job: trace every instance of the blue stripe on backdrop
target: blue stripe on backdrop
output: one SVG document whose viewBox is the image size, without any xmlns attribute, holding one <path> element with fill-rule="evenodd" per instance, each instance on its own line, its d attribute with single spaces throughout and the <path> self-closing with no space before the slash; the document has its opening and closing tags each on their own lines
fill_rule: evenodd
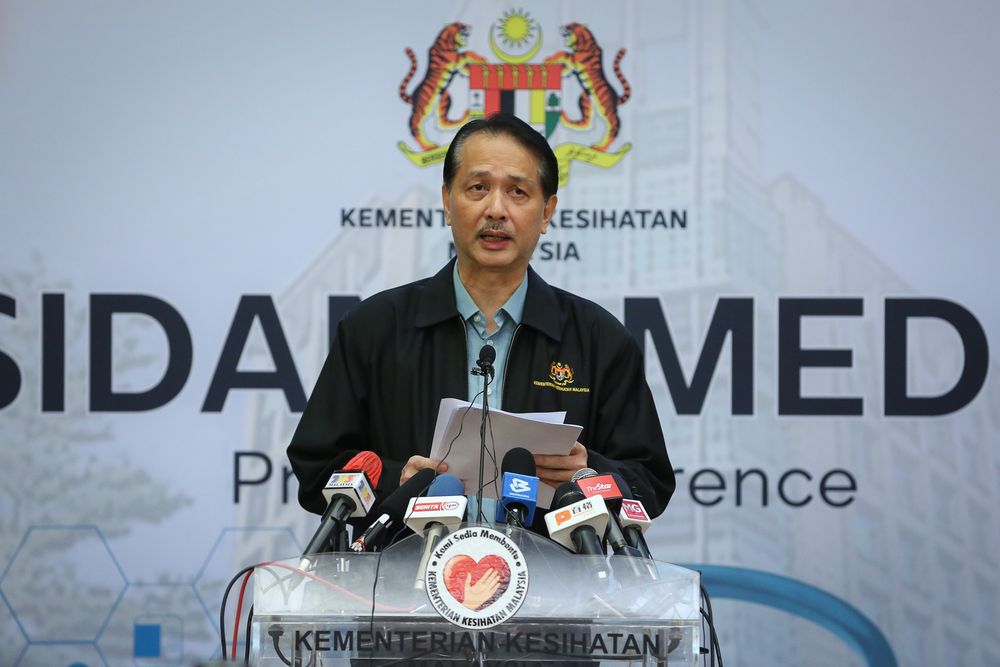
<svg viewBox="0 0 1000 667">
<path fill-rule="evenodd" d="M 771 573 L 738 567 L 698 564 L 683 564 L 683 566 L 700 572 L 702 584 L 713 598 L 728 598 L 757 603 L 787 612 L 810 620 L 834 633 L 860 654 L 871 667 L 897 667 L 898 663 L 891 647 L 885 637 L 875 624 L 857 609 L 840 598 L 818 588 L 797 580 Z"/>
</svg>

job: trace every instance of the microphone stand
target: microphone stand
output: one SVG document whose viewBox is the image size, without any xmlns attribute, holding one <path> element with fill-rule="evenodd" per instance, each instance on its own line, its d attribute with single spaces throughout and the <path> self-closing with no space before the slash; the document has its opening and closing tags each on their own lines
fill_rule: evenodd
<svg viewBox="0 0 1000 667">
<path fill-rule="evenodd" d="M 481 443 L 479 466 L 479 474 L 477 498 L 477 523 L 481 523 L 484 518 L 482 507 L 484 484 L 484 470 L 486 451 L 486 440 L 487 422 L 489 414 L 488 399 L 488 391 L 490 382 L 496 372 L 491 361 L 483 359 L 482 353 L 477 363 L 478 368 L 473 368 L 470 374 L 484 377 L 482 421 L 480 429 Z"/>
</svg>

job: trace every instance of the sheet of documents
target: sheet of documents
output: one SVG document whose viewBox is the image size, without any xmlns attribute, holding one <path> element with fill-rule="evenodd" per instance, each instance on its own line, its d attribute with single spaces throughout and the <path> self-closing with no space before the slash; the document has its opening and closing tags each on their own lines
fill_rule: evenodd
<svg viewBox="0 0 1000 667">
<path fill-rule="evenodd" d="M 584 428 L 580 426 L 564 423 L 566 412 L 536 413 L 513 413 L 491 408 L 489 417 L 492 429 L 487 431 L 487 450 L 496 457 L 496 465 L 487 453 L 484 471 L 484 497 L 495 498 L 502 478 L 501 463 L 507 452 L 516 447 L 522 447 L 536 454 L 568 454 Z M 464 482 L 466 494 L 476 495 L 479 475 L 481 407 L 459 399 L 446 398 L 441 401 L 429 458 L 447 461 L 448 472 Z M 539 507 L 550 507 L 555 489 L 540 482 L 538 500 Z M 498 480 L 496 485 L 490 483 L 495 474 Z"/>
</svg>

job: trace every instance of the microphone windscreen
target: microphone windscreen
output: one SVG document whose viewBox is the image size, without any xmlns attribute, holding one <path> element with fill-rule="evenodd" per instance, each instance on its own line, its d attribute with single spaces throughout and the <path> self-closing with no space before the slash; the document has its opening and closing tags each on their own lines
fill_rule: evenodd
<svg viewBox="0 0 1000 667">
<path fill-rule="evenodd" d="M 446 473 L 438 475 L 431 484 L 427 493 L 427 497 L 438 496 L 450 496 L 465 495 L 464 486 L 460 480 L 453 475 Z"/>
<path fill-rule="evenodd" d="M 581 479 L 596 476 L 598 475 L 597 471 L 591 468 L 582 468 L 571 476 L 571 481 L 575 483 Z"/>
<path fill-rule="evenodd" d="M 420 470 L 412 476 L 384 499 L 380 508 L 382 512 L 389 515 L 394 522 L 401 522 L 411 498 L 418 496 L 431 484 L 435 476 L 435 471 L 429 467 Z"/>
<path fill-rule="evenodd" d="M 578 501 L 587 498 L 574 482 L 566 482 L 559 486 L 554 493 L 553 500 L 552 509 L 561 508 Z"/>
<path fill-rule="evenodd" d="M 613 477 L 623 498 L 631 500 L 633 496 L 631 488 L 622 476 L 617 473 L 613 472 L 609 474 Z"/>
<path fill-rule="evenodd" d="M 479 362 L 490 365 L 492 365 L 496 358 L 496 351 L 494 347 L 490 345 L 484 345 L 479 352 Z"/>
<path fill-rule="evenodd" d="M 509 472 L 532 477 L 536 476 L 536 466 L 534 458 L 530 451 L 521 447 L 515 447 L 508 451 L 503 457 L 501 467 L 501 472 Z"/>
<path fill-rule="evenodd" d="M 370 451 L 362 451 L 357 454 L 346 463 L 343 470 L 350 471 L 359 470 L 364 472 L 367 476 L 373 488 L 377 487 L 382 471 L 382 463 L 378 455 Z"/>
</svg>

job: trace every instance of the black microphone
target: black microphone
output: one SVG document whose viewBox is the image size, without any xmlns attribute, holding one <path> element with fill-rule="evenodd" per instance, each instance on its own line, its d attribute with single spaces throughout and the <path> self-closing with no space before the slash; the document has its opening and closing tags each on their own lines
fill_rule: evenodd
<svg viewBox="0 0 1000 667">
<path fill-rule="evenodd" d="M 497 504 L 496 520 L 522 528 L 532 523 L 536 507 L 539 483 L 534 458 L 530 451 L 521 447 L 515 447 L 508 451 L 502 460 L 501 469 L 503 473 L 501 494 Z"/>
<path fill-rule="evenodd" d="M 386 497 L 378 508 L 382 511 L 381 516 L 358 537 L 350 547 L 355 551 L 372 551 L 381 541 L 388 529 L 401 523 L 410 499 L 423 493 L 433 481 L 436 473 L 433 469 L 426 468 L 420 470 Z"/>
<path fill-rule="evenodd" d="M 320 525 L 310 540 L 300 560 L 300 569 L 309 569 L 316 555 L 322 552 L 331 536 L 343 532 L 346 519 L 364 517 L 373 506 L 375 498 L 374 489 L 377 485 L 382 472 L 382 463 L 377 455 L 369 451 L 361 451 L 345 464 L 345 469 L 333 472 L 322 492 L 328 503 L 326 510 L 322 516 Z"/>
<path fill-rule="evenodd" d="M 603 497 L 597 496 L 590 498 L 585 497 L 582 491 L 572 482 L 566 482 L 556 489 L 553 500 L 553 509 L 546 515 L 545 519 L 551 538 L 578 553 L 589 555 L 606 556 L 602 543 L 602 536 L 608 525 L 608 513 Z"/>
<path fill-rule="evenodd" d="M 484 375 L 488 374 L 489 378 L 493 378 L 495 373 L 494 364 L 496 357 L 496 351 L 494 347 L 490 345 L 484 345 L 480 350 L 478 359 L 476 363 L 480 370 L 480 374 Z"/>
<path fill-rule="evenodd" d="M 642 554 L 628 544 L 617 517 L 624 495 L 620 488 L 625 484 L 621 477 L 615 473 L 599 474 L 591 468 L 583 468 L 573 475 L 571 479 L 587 497 L 598 495 L 602 496 L 606 503 L 610 517 L 607 533 L 608 541 L 616 555 L 625 555 L 637 557 Z"/>
<path fill-rule="evenodd" d="M 476 507 L 477 515 L 476 520 L 483 516 L 482 511 L 486 449 L 486 437 L 489 414 L 489 384 L 495 373 L 493 363 L 496 358 L 496 352 L 492 345 L 484 345 L 480 350 L 476 368 L 471 369 L 470 374 L 484 377 L 484 388 L 482 392 L 482 420 L 480 426 L 480 450 L 478 488 L 476 495 L 477 502 Z"/>
<path fill-rule="evenodd" d="M 615 473 L 616 479 L 619 483 L 623 496 L 621 511 L 619 517 L 625 537 L 630 546 L 638 550 L 645 559 L 653 560 L 643 534 L 651 524 L 651 520 L 641 501 L 635 500 L 629 486 Z"/>
</svg>

